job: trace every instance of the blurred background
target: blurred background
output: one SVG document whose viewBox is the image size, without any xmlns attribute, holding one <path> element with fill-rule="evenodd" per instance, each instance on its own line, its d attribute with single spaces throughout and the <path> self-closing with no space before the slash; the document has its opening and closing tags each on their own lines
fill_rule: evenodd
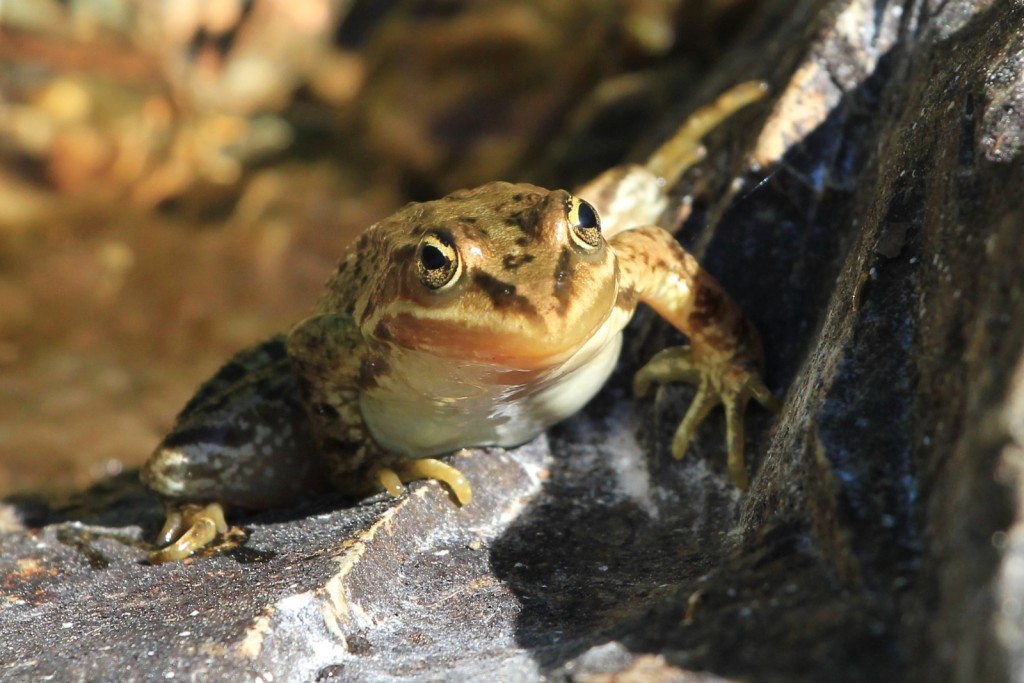
<svg viewBox="0 0 1024 683">
<path fill-rule="evenodd" d="M 685 97 L 710 63 L 736 39 L 753 0 L 0 0 L 0 491 L 70 491 L 143 462 L 198 384 L 236 351 L 300 319 L 313 306 L 320 285 L 351 238 L 407 201 L 435 198 L 455 189 L 501 178 L 569 188 L 654 140 L 665 113 L 689 104 Z"/>
</svg>

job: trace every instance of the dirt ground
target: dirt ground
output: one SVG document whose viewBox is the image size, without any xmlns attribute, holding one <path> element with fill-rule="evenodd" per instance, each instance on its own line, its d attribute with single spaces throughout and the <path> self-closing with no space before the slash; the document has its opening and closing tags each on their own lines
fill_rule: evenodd
<svg viewBox="0 0 1024 683">
<path fill-rule="evenodd" d="M 270 170 L 252 182 L 240 205 L 221 227 L 158 214 L 70 202 L 52 222 L 0 235 L 0 495 L 21 490 L 60 490 L 77 488 L 142 462 L 170 426 L 176 413 L 198 385 L 235 351 L 297 321 L 311 306 L 335 259 L 352 236 L 392 209 L 393 199 L 385 194 L 345 198 L 341 180 L 323 166 Z M 256 204 L 255 215 L 243 216 L 244 207 Z"/>
</svg>

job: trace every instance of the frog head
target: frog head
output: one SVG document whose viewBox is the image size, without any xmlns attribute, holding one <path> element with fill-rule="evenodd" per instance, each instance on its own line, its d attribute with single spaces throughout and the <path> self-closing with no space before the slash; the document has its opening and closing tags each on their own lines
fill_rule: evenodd
<svg viewBox="0 0 1024 683">
<path fill-rule="evenodd" d="M 355 295 L 354 317 L 366 339 L 422 350 L 440 357 L 530 369 L 561 361 L 581 347 L 608 318 L 617 297 L 617 268 L 615 256 L 602 235 L 599 216 L 593 206 L 563 190 L 549 191 L 532 185 L 497 182 L 452 194 L 440 200 L 409 205 L 372 227 L 347 258 L 361 274 L 355 291 L 349 286 L 329 287 L 340 294 L 334 299 L 340 306 L 342 297 Z"/>
</svg>

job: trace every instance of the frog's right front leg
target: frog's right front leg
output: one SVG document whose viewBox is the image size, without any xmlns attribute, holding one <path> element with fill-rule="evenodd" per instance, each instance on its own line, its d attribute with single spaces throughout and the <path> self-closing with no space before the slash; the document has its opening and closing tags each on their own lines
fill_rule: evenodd
<svg viewBox="0 0 1024 683">
<path fill-rule="evenodd" d="M 356 494 L 369 493 L 383 488 L 396 498 L 405 491 L 403 483 L 419 479 L 435 479 L 448 486 L 459 504 L 467 504 L 471 499 L 471 488 L 462 473 L 452 466 L 435 459 L 410 457 L 388 451 L 377 443 L 363 417 L 360 401 L 362 392 L 372 389 L 377 374 L 387 370 L 387 363 L 368 348 L 358 328 L 348 315 L 337 313 L 316 315 L 299 323 L 288 335 L 288 352 L 293 362 L 306 408 L 334 486 L 339 490 Z"/>
</svg>

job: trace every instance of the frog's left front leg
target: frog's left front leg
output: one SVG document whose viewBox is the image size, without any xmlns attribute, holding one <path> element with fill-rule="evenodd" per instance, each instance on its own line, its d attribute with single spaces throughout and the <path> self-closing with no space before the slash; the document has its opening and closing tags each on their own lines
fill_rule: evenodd
<svg viewBox="0 0 1024 683">
<path fill-rule="evenodd" d="M 673 440 L 672 452 L 677 459 L 682 458 L 698 425 L 719 402 L 726 410 L 728 463 L 730 474 L 737 487 L 747 489 L 747 476 L 744 461 L 744 412 L 751 397 L 771 410 L 778 410 L 779 403 L 761 379 L 762 351 L 758 333 L 725 291 L 667 231 L 651 226 L 624 231 L 610 240 L 619 265 L 621 305 L 632 308 L 639 301 L 645 302 L 690 339 L 691 345 L 663 350 L 636 374 L 634 386 L 637 395 L 645 395 L 653 382 L 685 381 L 697 384 L 697 393 Z"/>
<path fill-rule="evenodd" d="M 459 505 L 468 505 L 472 499 L 472 492 L 470 484 L 464 475 L 454 467 L 434 458 L 406 459 L 390 467 L 379 467 L 373 473 L 373 479 L 393 496 L 398 498 L 405 490 L 404 483 L 420 479 L 433 479 L 445 484 L 449 489 Z"/>
</svg>

